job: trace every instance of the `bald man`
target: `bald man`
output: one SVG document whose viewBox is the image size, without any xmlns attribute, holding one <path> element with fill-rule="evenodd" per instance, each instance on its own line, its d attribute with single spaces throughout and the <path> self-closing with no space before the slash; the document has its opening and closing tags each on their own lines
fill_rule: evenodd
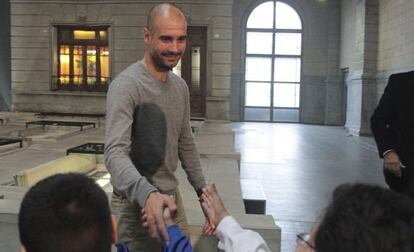
<svg viewBox="0 0 414 252">
<path fill-rule="evenodd" d="M 111 174 L 111 182 L 114 189 L 111 203 L 114 213 L 118 215 L 119 227 L 119 241 L 129 244 L 132 251 L 161 251 L 160 244 L 169 240 L 162 214 L 164 209 L 168 208 L 178 224 L 183 224 L 184 219 L 180 197 L 177 193 L 178 180 L 175 175 L 179 158 L 190 182 L 199 196 L 205 184 L 198 153 L 193 138 L 190 125 L 189 91 L 184 80 L 172 73 L 171 69 L 176 66 L 186 49 L 187 23 L 185 17 L 178 8 L 170 4 L 161 4 L 152 8 L 148 15 L 147 25 L 144 29 L 145 54 L 143 59 L 131 65 L 117 76 L 109 87 L 107 98 L 106 133 L 105 155 L 107 168 Z M 149 231 L 142 228 L 141 221 L 142 210 L 147 215 Z M 210 229 L 207 221 L 206 230 Z"/>
</svg>

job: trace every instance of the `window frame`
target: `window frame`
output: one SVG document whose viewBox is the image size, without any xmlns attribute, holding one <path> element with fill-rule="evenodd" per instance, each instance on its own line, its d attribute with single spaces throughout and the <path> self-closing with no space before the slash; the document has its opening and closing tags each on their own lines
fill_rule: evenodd
<svg viewBox="0 0 414 252">
<path fill-rule="evenodd" d="M 52 91 L 77 91 L 100 92 L 107 92 L 111 78 L 111 62 L 110 58 L 111 54 L 109 46 L 109 35 L 110 25 L 53 25 L 56 32 L 54 44 L 55 49 L 54 52 L 55 55 L 53 65 L 54 73 L 52 77 Z M 96 54 L 95 53 L 96 61 L 95 65 L 96 69 L 95 76 L 96 80 L 94 84 L 88 84 L 87 77 L 88 79 L 87 70 L 87 46 L 95 46 Z M 69 46 L 69 83 L 65 84 L 60 82 L 61 73 L 61 57 L 60 59 L 61 52 L 60 50 L 61 46 Z M 74 50 L 75 45 L 82 47 L 82 76 L 81 78 L 82 82 L 80 85 L 74 83 L 74 68 L 73 64 Z M 108 52 L 108 76 L 102 76 L 101 71 L 101 47 L 106 47 Z M 74 30 L 95 31 L 95 39 L 74 39 Z M 69 31 L 70 35 L 69 38 L 63 38 L 62 33 L 64 31 Z M 106 39 L 100 39 L 100 32 L 105 30 L 106 34 Z M 107 82 L 102 82 L 101 78 L 107 77 Z"/>
<path fill-rule="evenodd" d="M 258 121 L 256 120 L 245 120 L 247 109 L 262 109 L 269 110 L 269 120 L 264 120 L 267 121 L 273 122 L 286 121 L 284 120 L 277 120 L 274 116 L 275 112 L 279 110 L 283 111 L 288 110 L 294 110 L 298 112 L 299 116 L 298 120 L 293 122 L 300 122 L 300 94 L 302 78 L 303 54 L 304 23 L 300 14 L 296 7 L 286 1 L 272 0 L 270 1 L 260 1 L 251 8 L 245 19 L 244 26 L 244 34 L 245 52 L 244 63 L 243 92 L 243 107 L 242 119 L 245 121 Z M 270 83 L 270 106 L 262 107 L 264 106 L 246 106 L 246 85 L 250 82 L 263 82 L 261 81 L 246 79 L 247 65 L 246 65 L 248 58 L 271 58 L 271 75 L 270 81 L 266 81 L 266 83 Z M 299 81 L 275 81 L 275 59 L 290 58 L 299 59 L 300 66 L 299 77 Z M 274 89 L 277 84 L 299 84 L 298 106 L 290 107 L 282 106 L 284 107 L 278 107 L 274 106 Z M 297 14 L 301 22 L 301 29 L 286 29 L 276 28 L 276 3 L 278 2 L 285 4 L 291 7 Z M 250 16 L 257 7 L 267 2 L 272 2 L 274 11 L 273 15 L 272 28 L 248 28 L 247 25 Z M 265 53 L 256 54 L 247 52 L 248 45 L 247 44 L 248 32 L 264 32 L 272 34 L 272 43 L 271 54 Z M 300 34 L 300 50 L 299 54 L 276 54 L 276 50 L 275 46 L 276 34 Z"/>
</svg>

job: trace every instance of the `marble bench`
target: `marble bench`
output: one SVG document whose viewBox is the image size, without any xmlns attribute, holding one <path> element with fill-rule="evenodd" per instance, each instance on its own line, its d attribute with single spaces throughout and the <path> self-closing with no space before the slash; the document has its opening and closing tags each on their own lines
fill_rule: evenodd
<svg viewBox="0 0 414 252">
<path fill-rule="evenodd" d="M 37 166 L 19 173 L 13 176 L 14 180 L 16 186 L 29 187 L 33 185 L 44 178 L 45 178 L 54 174 L 61 173 L 77 172 L 82 173 L 87 173 L 95 169 L 97 165 L 96 159 L 96 155 L 84 154 L 72 154 Z"/>
<path fill-rule="evenodd" d="M 29 125 L 39 125 L 45 128 L 45 126 L 53 126 L 72 127 L 80 127 L 80 131 L 83 131 L 83 127 L 91 126 L 94 128 L 96 128 L 96 124 L 95 122 L 91 122 L 71 121 L 66 121 L 48 120 L 34 120 L 36 121 L 32 121 L 26 122 L 26 127 L 27 129 Z"/>
<path fill-rule="evenodd" d="M 265 214 L 266 212 L 266 198 L 262 187 L 257 179 L 240 179 L 242 190 L 242 196 L 246 210 L 247 215 L 248 214 Z"/>
<path fill-rule="evenodd" d="M 275 224 L 272 216 L 264 215 L 247 214 L 242 196 L 238 163 L 237 159 L 221 158 L 202 158 L 201 161 L 204 175 L 208 183 L 215 183 L 221 197 L 229 213 L 237 219 L 244 228 L 252 229 L 262 235 L 272 251 L 276 252 L 280 251 L 281 230 Z M 217 251 L 217 245 L 218 241 L 213 237 L 207 237 L 202 234 L 202 229 L 205 219 L 200 207 L 197 197 L 192 187 L 187 180 L 185 172 L 179 168 L 176 173 L 179 180 L 179 190 L 182 197 L 186 216 L 189 233 L 196 252 L 204 252 Z"/>
</svg>

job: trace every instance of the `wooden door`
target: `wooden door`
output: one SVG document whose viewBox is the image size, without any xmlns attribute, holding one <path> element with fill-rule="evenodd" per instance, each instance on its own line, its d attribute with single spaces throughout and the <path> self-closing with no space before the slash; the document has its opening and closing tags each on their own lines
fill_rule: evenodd
<svg viewBox="0 0 414 252">
<path fill-rule="evenodd" d="M 206 49 L 207 27 L 203 27 L 189 26 L 187 29 L 187 47 L 181 61 L 181 76 L 186 81 L 189 88 L 190 95 L 191 117 L 205 117 L 206 113 Z"/>
</svg>

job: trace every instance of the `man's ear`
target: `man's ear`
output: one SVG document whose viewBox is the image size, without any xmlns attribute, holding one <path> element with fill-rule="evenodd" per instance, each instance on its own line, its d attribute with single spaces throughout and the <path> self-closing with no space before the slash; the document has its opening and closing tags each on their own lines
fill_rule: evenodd
<svg viewBox="0 0 414 252">
<path fill-rule="evenodd" d="M 144 41 L 146 44 L 150 44 L 151 38 L 151 33 L 149 29 L 145 27 L 144 30 Z"/>
<path fill-rule="evenodd" d="M 111 215 L 112 225 L 112 244 L 115 244 L 117 241 L 118 232 L 117 229 L 117 224 L 116 217 L 113 215 Z M 21 251 L 24 252 L 26 251 Z"/>
<path fill-rule="evenodd" d="M 23 244 L 22 246 L 21 244 L 20 248 L 20 252 L 26 252 L 26 250 Z"/>
</svg>

